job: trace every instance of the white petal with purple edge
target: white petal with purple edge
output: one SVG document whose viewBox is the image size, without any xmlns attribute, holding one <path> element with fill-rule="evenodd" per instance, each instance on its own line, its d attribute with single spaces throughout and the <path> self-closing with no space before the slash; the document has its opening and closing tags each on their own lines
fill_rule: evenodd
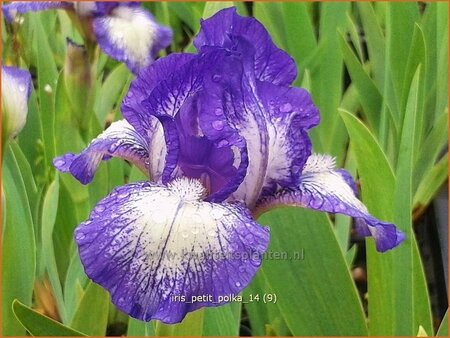
<svg viewBox="0 0 450 338">
<path fill-rule="evenodd" d="M 199 181 L 180 177 L 166 187 L 140 182 L 117 188 L 96 206 L 89 219 L 77 228 L 75 237 L 78 244 L 81 260 L 89 277 L 109 291 L 113 302 L 118 308 L 135 318 L 146 321 L 157 319 L 167 323 L 180 322 L 188 312 L 206 306 L 218 306 L 225 302 L 224 296 L 232 294 L 237 295 L 250 281 L 261 264 L 262 255 L 267 248 L 269 237 L 268 229 L 262 227 L 253 221 L 247 209 L 239 204 L 217 204 L 201 201 L 204 190 Z"/>
<path fill-rule="evenodd" d="M 102 160 L 106 160 L 112 157 L 118 157 L 127 160 L 135 165 L 144 172 L 148 174 L 149 166 L 149 157 L 147 141 L 139 134 L 135 130 L 126 120 L 119 120 L 111 124 L 106 130 L 90 143 L 86 149 L 78 155 L 70 153 L 54 159 L 53 163 L 56 168 L 63 172 L 69 172 L 83 184 L 89 183 L 93 178 L 98 166 Z"/>
<path fill-rule="evenodd" d="M 113 58 L 126 63 L 129 68 L 135 73 L 151 63 L 159 50 L 167 47 L 170 43 L 172 35 L 170 29 L 161 26 L 156 23 L 150 13 L 141 8 L 133 6 L 118 6 L 107 15 L 98 17 L 94 19 L 94 31 L 98 42 L 104 52 Z"/>
<path fill-rule="evenodd" d="M 334 158 L 328 155 L 321 155 L 313 154 L 308 159 L 302 173 L 300 184 L 297 190 L 280 192 L 275 196 L 264 198 L 257 207 L 256 213 L 266 210 L 277 205 L 287 204 L 288 205 L 297 205 L 308 208 L 333 213 L 340 213 L 356 218 L 365 235 L 368 235 L 367 230 L 374 237 L 378 251 L 383 252 L 393 248 L 401 243 L 405 238 L 404 234 L 396 228 L 394 224 L 383 222 L 370 215 L 366 207 L 355 195 L 354 191 L 348 184 L 345 177 L 340 170 L 335 170 L 335 162 Z M 365 222 L 366 228 L 362 227 Z"/>
<path fill-rule="evenodd" d="M 1 76 L 2 112 L 2 128 L 3 138 L 10 137 L 14 137 L 21 131 L 25 124 L 28 111 L 28 99 L 31 93 L 31 76 L 28 71 L 14 67 L 2 66 Z"/>
</svg>

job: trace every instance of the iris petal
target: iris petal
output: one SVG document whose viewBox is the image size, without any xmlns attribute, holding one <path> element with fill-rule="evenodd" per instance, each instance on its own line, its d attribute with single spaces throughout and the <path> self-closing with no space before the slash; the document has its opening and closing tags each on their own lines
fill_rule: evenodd
<svg viewBox="0 0 450 338">
<path fill-rule="evenodd" d="M 223 200 L 239 186 L 245 174 L 246 163 L 246 155 L 245 142 L 235 129 L 231 128 L 226 121 L 221 121 L 222 117 L 216 117 L 216 125 L 204 119 L 204 110 L 209 114 L 218 114 L 219 108 L 223 112 L 225 102 L 219 102 L 219 107 L 213 106 L 209 100 L 215 90 L 209 83 L 217 75 L 215 71 L 220 71 L 224 78 L 231 75 L 236 69 L 231 65 L 235 61 L 229 57 L 229 52 L 222 49 L 217 49 L 209 53 L 201 54 L 185 64 L 154 88 L 148 99 L 143 101 L 145 109 L 158 118 L 163 125 L 167 147 L 166 165 L 162 177 L 164 183 L 180 175 L 191 175 L 196 178 L 200 178 L 208 188 L 210 195 L 207 200 L 219 202 Z M 223 95 L 227 95 L 233 83 L 223 80 L 227 83 L 217 82 L 219 92 Z M 230 100 L 226 100 L 230 106 L 234 103 Z M 242 66 L 239 67 L 239 74 L 242 74 Z"/>
<path fill-rule="evenodd" d="M 258 82 L 258 94 L 266 111 L 267 128 L 269 141 L 268 152 L 268 162 L 262 194 L 263 196 L 271 195 L 281 188 L 286 188 L 298 185 L 301 171 L 305 164 L 308 157 L 311 153 L 311 143 L 307 133 L 308 130 L 319 123 L 319 113 L 312 101 L 310 94 L 305 89 L 278 86 L 265 82 Z"/>
<path fill-rule="evenodd" d="M 24 14 L 31 11 L 37 11 L 58 8 L 72 8 L 73 6 L 70 2 L 50 1 L 41 1 L 37 2 L 31 1 L 16 1 L 2 6 L 2 10 L 6 20 L 9 22 L 12 22 L 17 14 Z"/>
<path fill-rule="evenodd" d="M 132 82 L 130 88 L 121 105 L 121 110 L 123 115 L 136 130 L 144 136 L 152 134 L 153 130 L 153 121 L 157 119 L 143 106 L 142 101 L 148 98 L 155 87 L 162 81 L 168 78 L 182 66 L 193 59 L 194 54 L 180 54 L 174 53 L 157 60 L 149 66 L 144 68 Z"/>
<path fill-rule="evenodd" d="M 236 12 L 236 8 L 233 7 L 219 11 L 211 17 L 201 22 L 201 30 L 194 40 L 194 44 L 199 51 L 203 46 L 209 46 L 224 47 L 230 49 L 243 38 L 245 40 L 255 47 L 254 65 L 254 69 L 257 79 L 263 81 L 267 81 L 279 85 L 290 85 L 295 79 L 297 75 L 297 69 L 294 61 L 290 56 L 275 45 L 267 31 L 262 24 L 253 18 L 239 16 Z"/>
<path fill-rule="evenodd" d="M 308 160 L 302 174 L 301 181 L 298 189 L 293 191 L 280 192 L 277 196 L 264 199 L 259 205 L 257 213 L 262 210 L 278 204 L 291 204 L 317 210 L 348 215 L 355 218 L 359 222 L 360 232 L 365 235 L 369 234 L 374 237 L 377 250 L 383 252 L 391 249 L 400 244 L 405 238 L 404 234 L 396 228 L 394 224 L 381 221 L 369 214 L 367 209 L 361 201 L 357 199 L 352 188 L 348 183 L 349 178 L 349 174 L 343 174 L 342 170 L 338 170 L 334 169 L 334 160 L 331 156 L 325 155 L 312 155 Z"/>
<path fill-rule="evenodd" d="M 105 53 L 115 59 L 125 63 L 135 73 L 137 73 L 146 66 L 152 62 L 154 58 L 161 49 L 165 48 L 170 44 L 172 37 L 172 31 L 168 28 L 158 25 L 151 14 L 142 8 L 134 6 L 117 6 L 107 15 L 95 17 L 93 21 L 94 31 L 98 42 Z"/>
<path fill-rule="evenodd" d="M 77 228 L 75 236 L 79 249 L 81 260 L 89 277 L 110 291 L 113 302 L 118 308 L 135 318 L 146 321 L 157 319 L 167 323 L 180 322 L 188 312 L 204 306 L 218 306 L 225 302 L 221 296 L 232 294 L 237 295 L 250 281 L 259 267 L 263 253 L 267 248 L 269 237 L 268 230 L 254 222 L 245 207 L 238 204 L 216 204 L 199 201 L 202 188 L 197 181 L 180 179 L 165 187 L 143 182 L 131 184 L 117 188 L 96 206 L 89 219 Z"/>
<path fill-rule="evenodd" d="M 86 149 L 78 155 L 70 153 L 54 159 L 53 163 L 56 168 L 62 172 L 69 172 L 83 184 L 89 183 L 93 178 L 98 166 L 102 160 L 106 160 L 112 157 L 118 157 L 129 161 L 148 174 L 149 166 L 149 154 L 147 141 L 139 134 L 134 129 L 126 120 L 121 120 L 113 123 L 106 130 L 90 143 Z"/>
</svg>

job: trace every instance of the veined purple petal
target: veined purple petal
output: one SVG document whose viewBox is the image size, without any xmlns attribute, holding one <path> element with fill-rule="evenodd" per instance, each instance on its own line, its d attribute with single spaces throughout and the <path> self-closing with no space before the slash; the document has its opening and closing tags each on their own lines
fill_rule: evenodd
<svg viewBox="0 0 450 338">
<path fill-rule="evenodd" d="M 78 180 L 84 184 L 88 184 L 92 180 L 97 169 L 101 161 L 110 159 L 112 157 L 118 157 L 129 161 L 141 169 L 145 173 L 149 173 L 149 154 L 147 141 L 139 134 L 134 129 L 126 120 L 121 120 L 113 123 L 106 130 L 90 143 L 86 149 L 78 155 L 70 153 L 56 158 L 53 161 L 54 166 L 62 172 L 69 172 Z"/>
<path fill-rule="evenodd" d="M 229 199 L 243 201 L 251 210 L 262 196 L 273 193 L 280 187 L 298 185 L 301 170 L 309 155 L 311 146 L 307 134 L 307 130 L 318 123 L 319 118 L 317 109 L 313 104 L 310 96 L 305 90 L 279 86 L 256 80 L 253 72 L 249 66 L 253 59 L 249 57 L 252 46 L 240 45 L 247 51 L 247 55 L 239 50 L 234 54 L 230 52 L 225 61 L 212 63 L 208 68 L 212 75 L 203 79 L 206 90 L 199 103 L 200 110 L 199 121 L 206 136 L 219 139 L 225 135 L 233 135 L 229 130 L 236 131 L 245 142 L 246 151 L 244 159 L 248 164 L 245 177 L 236 190 L 232 194 Z M 204 50 L 204 54 L 213 52 Z"/>
<path fill-rule="evenodd" d="M 368 232 L 374 238 L 377 250 L 383 252 L 391 249 L 398 245 L 405 239 L 405 235 L 396 228 L 394 224 L 380 221 L 368 213 L 367 209 L 362 202 L 358 200 L 351 186 L 348 185 L 348 176 L 342 174 L 342 171 L 334 168 L 334 160 L 331 156 L 325 155 L 312 155 L 309 158 L 303 170 L 300 184 L 298 189 L 293 191 L 280 192 L 277 196 L 265 198 L 258 206 L 259 211 L 281 204 L 291 204 L 317 210 L 348 215 L 355 218 L 360 222 L 364 221 L 367 227 L 363 229 L 359 229 L 363 234 L 368 235 Z"/>
<path fill-rule="evenodd" d="M 233 49 L 243 38 L 255 48 L 254 65 L 254 71 L 258 80 L 270 82 L 277 85 L 290 85 L 295 79 L 297 75 L 297 70 L 294 60 L 287 53 L 276 47 L 264 26 L 255 19 L 248 17 L 242 17 L 237 14 L 235 8 L 228 8 L 220 11 L 211 17 L 201 22 L 201 30 L 194 40 L 194 44 L 199 51 L 204 46 L 210 46 L 223 47 L 229 49 Z"/>
<path fill-rule="evenodd" d="M 24 14 L 31 11 L 38 11 L 50 9 L 61 8 L 71 8 L 74 6 L 70 2 L 52 1 L 14 1 L 2 6 L 2 10 L 6 20 L 9 22 L 12 22 L 17 14 Z"/>
<path fill-rule="evenodd" d="M 262 255 L 267 248 L 269 237 L 268 229 L 260 226 L 252 220 L 247 209 L 239 204 L 217 204 L 200 201 L 204 189 L 199 182 L 186 179 L 178 179 L 166 187 L 140 182 L 117 188 L 96 206 L 89 219 L 77 228 L 75 234 L 81 259 L 87 275 L 110 292 L 112 301 L 118 308 L 133 317 L 145 321 L 156 319 L 166 323 L 179 323 L 188 312 L 207 306 L 217 306 L 225 303 L 223 296 L 232 294 L 237 295 L 250 281 L 261 264 Z"/>
<path fill-rule="evenodd" d="M 178 71 L 180 67 L 195 57 L 193 54 L 182 53 L 174 53 L 157 60 L 153 63 L 140 71 L 135 80 L 132 81 L 130 88 L 122 103 L 121 108 L 122 113 L 125 118 L 139 133 L 146 137 L 153 132 L 153 121 L 157 119 L 143 106 L 143 101 L 148 98 L 155 87 L 161 82 L 170 77 L 173 73 Z"/>
<path fill-rule="evenodd" d="M 246 164 L 245 142 L 235 129 L 230 128 L 225 121 L 219 121 L 214 124 L 209 124 L 203 120 L 203 110 L 208 110 L 213 114 L 217 109 L 208 103 L 207 97 L 213 90 L 208 82 L 216 75 L 216 71 L 219 67 L 222 74 L 229 73 L 229 63 L 234 61 L 228 57 L 230 53 L 222 49 L 218 49 L 214 51 L 194 57 L 154 88 L 148 99 L 143 102 L 146 110 L 158 118 L 163 125 L 167 147 L 166 165 L 163 175 L 163 182 L 167 182 L 177 176 L 182 175 L 200 179 L 208 188 L 209 195 L 208 200 L 213 201 L 222 201 L 233 191 L 238 187 L 244 177 Z M 225 86 L 221 85 L 221 94 L 226 95 L 230 87 L 230 82 Z M 227 104 L 234 104 L 229 99 Z M 221 109 L 225 108 L 222 102 Z"/>
<path fill-rule="evenodd" d="M 118 6 L 110 10 L 109 15 L 99 16 L 93 19 L 94 32 L 98 42 L 104 52 L 115 59 L 125 63 L 135 74 L 152 62 L 154 58 L 161 49 L 165 48 L 170 44 L 172 37 L 172 31 L 168 28 L 160 25 L 156 23 L 153 17 L 149 12 L 142 8 L 134 6 Z"/>
<path fill-rule="evenodd" d="M 306 131 L 319 123 L 319 113 L 317 108 L 313 103 L 310 95 L 306 90 L 299 88 L 293 88 L 277 86 L 266 82 L 259 82 L 257 87 L 258 89 L 258 94 L 267 113 L 267 128 L 269 141 L 268 154 L 268 164 L 265 175 L 265 179 L 262 196 L 270 195 L 282 188 L 287 188 L 299 185 L 301 171 L 311 153 L 311 143 Z"/>
</svg>

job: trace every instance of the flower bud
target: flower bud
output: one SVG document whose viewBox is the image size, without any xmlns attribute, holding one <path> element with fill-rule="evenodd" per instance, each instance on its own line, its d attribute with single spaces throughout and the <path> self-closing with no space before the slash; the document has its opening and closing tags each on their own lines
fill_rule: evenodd
<svg viewBox="0 0 450 338">
<path fill-rule="evenodd" d="M 23 128 L 25 124 L 28 111 L 28 100 L 31 93 L 32 86 L 31 83 L 31 76 L 29 72 L 19 68 L 6 66 L 2 66 L 1 80 L 2 100 L 2 148 L 8 140 L 15 137 Z"/>
</svg>

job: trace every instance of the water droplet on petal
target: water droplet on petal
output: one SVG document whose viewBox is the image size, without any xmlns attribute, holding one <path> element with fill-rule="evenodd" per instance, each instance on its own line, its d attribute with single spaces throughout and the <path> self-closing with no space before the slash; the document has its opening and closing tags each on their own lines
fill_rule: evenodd
<svg viewBox="0 0 450 338">
<path fill-rule="evenodd" d="M 224 125 L 223 121 L 218 120 L 213 122 L 212 121 L 212 126 L 214 129 L 219 131 L 223 129 L 224 127 Z"/>
<path fill-rule="evenodd" d="M 290 103 L 286 103 L 280 106 L 280 112 L 284 113 L 288 113 L 292 111 L 292 105 Z"/>
<path fill-rule="evenodd" d="M 195 227 L 197 228 L 195 228 L 191 230 L 192 234 L 197 235 L 199 232 L 199 228 Z"/>
<path fill-rule="evenodd" d="M 119 143 L 117 142 L 115 143 L 114 143 L 111 145 L 110 146 L 108 150 L 108 152 L 113 153 L 116 151 L 119 145 Z"/>
<path fill-rule="evenodd" d="M 216 74 L 212 76 L 212 80 L 215 82 L 219 82 L 221 80 L 222 76 L 218 74 Z"/>
<path fill-rule="evenodd" d="M 223 114 L 223 110 L 220 108 L 216 108 L 215 111 L 215 115 L 219 116 Z"/>
<path fill-rule="evenodd" d="M 246 271 L 246 270 L 245 266 L 241 265 L 240 267 L 239 265 L 239 272 L 241 272 L 242 273 Z"/>
<path fill-rule="evenodd" d="M 254 243 L 254 238 L 252 234 L 247 234 L 245 237 L 245 241 L 246 243 L 251 245 L 252 244 Z"/>
<path fill-rule="evenodd" d="M 118 199 L 123 199 L 129 196 L 129 192 L 127 191 L 124 191 L 120 192 L 117 196 Z"/>
<path fill-rule="evenodd" d="M 101 212 L 105 211 L 106 207 L 104 205 L 100 204 L 98 205 L 94 208 L 94 211 L 97 213 L 103 213 Z"/>
<path fill-rule="evenodd" d="M 183 231 L 181 234 L 182 237 L 186 239 L 187 237 L 188 239 L 189 235 L 187 232 Z"/>
<path fill-rule="evenodd" d="M 239 245 L 236 243 L 232 242 L 231 244 L 230 242 L 230 248 L 234 251 L 235 251 L 239 249 Z"/>
<path fill-rule="evenodd" d="M 239 282 L 237 282 L 235 283 L 236 287 L 240 287 L 241 285 L 241 283 Z"/>
<path fill-rule="evenodd" d="M 75 237 L 77 241 L 82 240 L 85 238 L 85 234 L 80 232 L 78 232 Z"/>
<path fill-rule="evenodd" d="M 224 147 L 229 145 L 229 142 L 226 140 L 221 140 L 218 144 L 218 146 L 219 148 Z"/>
<path fill-rule="evenodd" d="M 208 231 L 207 235 L 211 237 L 217 236 L 216 235 L 216 231 L 212 230 Z"/>
<path fill-rule="evenodd" d="M 62 159 L 57 159 L 59 160 L 55 160 L 54 164 L 56 167 L 60 167 L 65 165 L 65 161 Z"/>
<path fill-rule="evenodd" d="M 26 86 L 22 84 L 19 85 L 19 90 L 20 92 L 24 92 L 26 90 Z"/>
</svg>

